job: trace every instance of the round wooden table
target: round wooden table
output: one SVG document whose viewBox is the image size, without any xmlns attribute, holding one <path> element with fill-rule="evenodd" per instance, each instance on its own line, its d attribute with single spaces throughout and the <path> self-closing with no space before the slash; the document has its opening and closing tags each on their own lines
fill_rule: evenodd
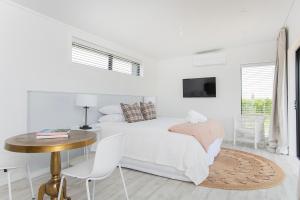
<svg viewBox="0 0 300 200">
<path fill-rule="evenodd" d="M 61 178 L 60 171 L 61 173 L 61 161 L 60 152 L 64 150 L 68 150 L 73 149 L 84 147 L 92 144 L 97 141 L 97 137 L 95 133 L 88 131 L 84 131 L 79 130 L 75 131 L 70 131 L 68 138 L 46 139 L 36 139 L 36 133 L 31 133 L 19 135 L 10 138 L 5 141 L 5 149 L 9 151 L 23 153 L 51 153 L 50 170 L 51 175 L 51 179 L 46 183 L 42 184 L 39 189 L 38 196 L 38 200 L 42 200 L 45 194 L 50 196 L 51 200 L 57 200 Z M 67 196 L 66 186 L 66 182 L 64 179 L 63 188 L 62 199 L 70 200 L 71 198 Z"/>
</svg>

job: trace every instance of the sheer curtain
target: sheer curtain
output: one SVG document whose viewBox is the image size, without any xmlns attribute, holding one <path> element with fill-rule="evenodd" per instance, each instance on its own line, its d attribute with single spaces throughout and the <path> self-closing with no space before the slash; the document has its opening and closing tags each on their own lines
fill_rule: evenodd
<svg viewBox="0 0 300 200">
<path fill-rule="evenodd" d="M 287 120 L 287 32 L 286 28 L 282 28 L 278 36 L 277 41 L 277 48 L 276 63 L 274 77 L 273 96 L 272 119 L 271 127 L 269 136 L 269 140 L 268 149 L 274 152 L 282 154 L 288 154 L 288 143 Z"/>
</svg>

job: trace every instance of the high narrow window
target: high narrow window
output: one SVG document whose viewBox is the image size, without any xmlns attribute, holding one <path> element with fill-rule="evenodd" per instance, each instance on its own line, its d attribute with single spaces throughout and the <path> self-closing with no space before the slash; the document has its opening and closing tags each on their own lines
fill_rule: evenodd
<svg viewBox="0 0 300 200">
<path fill-rule="evenodd" d="M 142 71 L 140 63 L 131 60 L 111 53 L 100 50 L 94 47 L 83 44 L 77 42 L 73 42 L 72 45 L 72 62 L 103 69 L 110 70 L 130 75 L 138 76 L 142 76 L 144 75 L 140 72 Z"/>
<path fill-rule="evenodd" d="M 109 57 L 110 56 L 101 53 L 93 49 L 88 48 L 84 46 L 74 43 L 73 42 L 72 49 L 72 62 L 86 65 L 96 67 L 103 69 L 108 69 Z"/>
<path fill-rule="evenodd" d="M 242 66 L 241 71 L 242 87 L 241 114 L 248 115 L 265 115 L 265 135 L 267 136 L 269 132 L 272 108 L 273 83 L 274 79 L 274 75 L 275 65 L 258 65 L 254 66 Z"/>
<path fill-rule="evenodd" d="M 129 62 L 121 59 L 114 58 L 113 60 L 112 69 L 114 71 L 120 72 L 128 74 L 132 74 L 133 73 L 132 69 L 133 71 L 132 63 Z"/>
</svg>

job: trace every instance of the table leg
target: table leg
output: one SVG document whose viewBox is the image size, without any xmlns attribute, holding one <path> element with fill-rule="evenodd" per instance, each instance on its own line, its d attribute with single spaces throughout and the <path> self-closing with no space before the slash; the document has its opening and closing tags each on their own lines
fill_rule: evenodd
<svg viewBox="0 0 300 200">
<path fill-rule="evenodd" d="M 38 200 L 43 200 L 43 199 L 45 192 L 46 184 L 42 184 L 39 189 L 38 194 Z"/>
<path fill-rule="evenodd" d="M 61 161 L 60 152 L 52 152 L 51 155 L 50 169 L 51 175 L 51 179 L 46 183 L 40 186 L 39 192 L 38 195 L 38 200 L 43 200 L 43 198 L 44 194 L 49 195 L 51 200 L 57 200 L 61 178 L 60 174 L 61 170 Z M 63 190 L 63 199 L 71 200 L 71 198 L 69 197 L 67 197 L 66 190 L 66 181 L 64 181 Z"/>
</svg>

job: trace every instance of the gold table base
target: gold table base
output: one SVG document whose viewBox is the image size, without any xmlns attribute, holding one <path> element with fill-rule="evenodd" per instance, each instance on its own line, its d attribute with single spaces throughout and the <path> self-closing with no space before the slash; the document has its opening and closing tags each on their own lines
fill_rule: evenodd
<svg viewBox="0 0 300 200">
<path fill-rule="evenodd" d="M 61 172 L 61 161 L 60 152 L 53 152 L 51 153 L 51 157 L 50 168 L 51 178 L 48 182 L 41 185 L 39 189 L 38 196 L 38 200 L 43 200 L 43 198 L 45 194 L 49 196 L 51 200 L 58 200 L 58 195 L 60 186 L 61 178 L 60 174 Z M 67 197 L 67 191 L 66 184 L 67 186 L 66 180 L 64 180 L 62 190 L 61 200 L 71 200 L 71 198 L 69 197 Z"/>
<path fill-rule="evenodd" d="M 14 136 L 5 140 L 5 149 L 9 151 L 23 153 L 51 153 L 50 170 L 51 174 L 51 178 L 48 182 L 41 185 L 39 189 L 38 196 L 38 200 L 42 200 L 45 195 L 49 196 L 51 200 L 58 200 L 58 195 L 60 186 L 61 176 L 61 161 L 60 152 L 66 150 L 74 149 L 84 147 L 92 144 L 97 141 L 97 137 L 96 133 L 88 131 L 78 130 L 72 130 L 69 134 L 69 138 L 63 138 L 49 139 L 41 140 L 36 138 L 36 133 L 28 133 Z M 71 198 L 67 196 L 67 183 L 64 179 L 62 190 L 62 196 L 60 200 L 70 200 Z"/>
</svg>

